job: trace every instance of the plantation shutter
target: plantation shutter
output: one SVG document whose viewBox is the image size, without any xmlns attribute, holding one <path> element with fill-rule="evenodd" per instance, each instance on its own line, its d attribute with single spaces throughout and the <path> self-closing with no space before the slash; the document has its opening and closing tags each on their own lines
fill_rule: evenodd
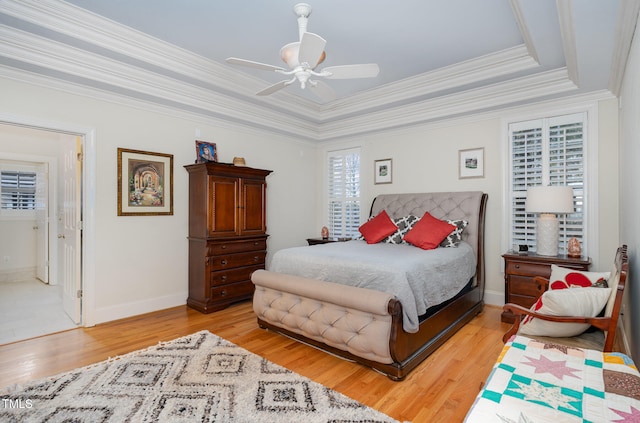
<svg viewBox="0 0 640 423">
<path fill-rule="evenodd" d="M 559 250 L 560 254 L 566 253 L 567 241 L 574 236 L 584 245 L 585 241 L 584 214 L 585 188 L 584 157 L 586 114 L 580 113 L 556 117 L 516 123 L 509 125 L 511 167 L 510 186 L 511 210 L 511 236 L 510 245 L 528 245 L 531 249 L 535 249 L 536 239 L 536 226 L 537 214 L 525 214 L 526 191 L 529 186 L 565 185 L 573 188 L 575 212 L 571 214 L 557 216 L 560 222 Z"/>
<path fill-rule="evenodd" d="M 36 172 L 25 172 L 4 170 L 0 172 L 0 208 L 4 210 L 35 210 L 36 184 Z"/>
<path fill-rule="evenodd" d="M 358 234 L 358 229 L 360 225 L 360 153 L 358 148 L 349 150 L 333 151 L 328 153 L 328 217 L 329 221 L 328 225 L 330 237 L 353 237 Z"/>
</svg>

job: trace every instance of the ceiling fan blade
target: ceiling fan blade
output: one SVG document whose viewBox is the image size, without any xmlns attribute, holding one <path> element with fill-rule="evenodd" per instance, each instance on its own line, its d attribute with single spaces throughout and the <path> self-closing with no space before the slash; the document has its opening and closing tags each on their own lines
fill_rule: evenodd
<svg viewBox="0 0 640 423">
<path fill-rule="evenodd" d="M 310 91 L 316 95 L 320 99 L 327 102 L 335 100 L 336 96 L 334 90 L 327 84 L 322 81 L 314 81 L 315 84 L 310 84 Z"/>
<path fill-rule="evenodd" d="M 305 32 L 302 36 L 299 49 L 298 60 L 300 64 L 307 62 L 311 68 L 315 68 L 321 60 L 323 56 L 326 40 L 316 34 Z"/>
<path fill-rule="evenodd" d="M 231 57 L 226 59 L 226 62 L 230 64 L 237 65 L 245 66 L 258 69 L 265 70 L 273 71 L 280 70 L 285 70 L 284 68 L 267 64 L 252 61 L 238 58 Z"/>
<path fill-rule="evenodd" d="M 379 72 L 379 68 L 377 64 L 357 64 L 353 65 L 349 65 L 335 66 L 324 68 L 320 73 L 328 79 L 344 79 L 365 78 L 376 77 Z M 325 72 L 330 73 L 325 76 Z"/>
<path fill-rule="evenodd" d="M 284 80 L 270 86 L 256 93 L 256 95 L 261 96 L 266 96 L 278 91 L 284 88 L 291 83 L 291 81 L 285 80 Z"/>
</svg>

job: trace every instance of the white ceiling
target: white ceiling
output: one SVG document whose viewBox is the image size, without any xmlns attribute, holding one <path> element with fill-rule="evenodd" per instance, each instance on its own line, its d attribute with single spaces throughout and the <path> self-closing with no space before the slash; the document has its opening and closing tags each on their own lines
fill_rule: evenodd
<svg viewBox="0 0 640 423">
<path fill-rule="evenodd" d="M 298 28 L 293 8 L 296 0 L 186 0 L 0 0 L 0 75 L 26 79 L 49 78 L 149 102 L 320 141 L 375 130 L 418 123 L 567 96 L 610 91 L 616 94 L 640 7 L 638 0 L 328 0 L 308 1 L 312 7 L 308 30 L 327 39 L 327 58 L 320 67 L 360 63 L 378 63 L 381 73 L 374 79 L 325 81 L 339 94 L 335 101 L 324 103 L 295 84 L 269 97 L 256 97 L 254 93 L 285 78 L 275 73 L 229 65 L 224 60 L 232 56 L 280 66 L 279 47 L 298 39 Z"/>
</svg>

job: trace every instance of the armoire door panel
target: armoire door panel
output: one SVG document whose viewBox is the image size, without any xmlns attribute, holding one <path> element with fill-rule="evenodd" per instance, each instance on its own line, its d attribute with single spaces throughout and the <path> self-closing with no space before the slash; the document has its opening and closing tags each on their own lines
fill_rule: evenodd
<svg viewBox="0 0 640 423">
<path fill-rule="evenodd" d="M 242 185 L 243 193 L 242 197 L 244 201 L 241 209 L 242 215 L 242 228 L 241 230 L 243 234 L 262 233 L 266 232 L 265 209 L 265 195 L 266 187 L 264 181 L 244 180 Z"/>
<path fill-rule="evenodd" d="M 239 227 L 238 222 L 237 206 L 238 184 L 239 179 L 233 178 L 210 176 L 210 202 L 209 200 L 210 209 L 208 213 L 209 219 L 209 232 L 210 236 L 230 236 L 237 235 Z"/>
</svg>

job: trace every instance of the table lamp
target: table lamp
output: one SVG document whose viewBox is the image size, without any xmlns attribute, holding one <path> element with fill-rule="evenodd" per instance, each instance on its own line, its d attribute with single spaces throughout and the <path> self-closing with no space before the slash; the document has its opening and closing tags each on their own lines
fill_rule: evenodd
<svg viewBox="0 0 640 423">
<path fill-rule="evenodd" d="M 563 213 L 564 214 L 574 212 L 573 191 L 572 187 L 562 186 L 540 186 L 528 188 L 525 209 L 526 213 L 540 213 L 537 221 L 536 240 L 536 254 L 546 256 L 558 256 L 559 230 L 559 222 L 555 214 Z"/>
</svg>

